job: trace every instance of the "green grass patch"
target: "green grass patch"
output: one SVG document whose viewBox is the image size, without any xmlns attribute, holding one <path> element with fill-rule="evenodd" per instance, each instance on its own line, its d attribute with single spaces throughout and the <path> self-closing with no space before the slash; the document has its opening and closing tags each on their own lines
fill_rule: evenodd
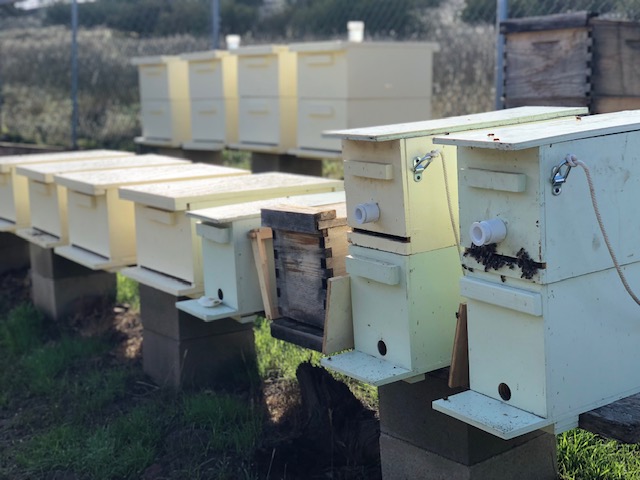
<svg viewBox="0 0 640 480">
<path fill-rule="evenodd" d="M 14 357 L 25 353 L 42 344 L 46 336 L 45 324 L 43 315 L 30 304 L 22 304 L 10 311 L 5 321 L 0 323 L 0 348 L 4 355 L 8 355 Z"/>
<path fill-rule="evenodd" d="M 261 378 L 266 378 L 275 377 L 287 379 L 295 379 L 295 373 L 298 366 L 301 362 L 309 361 L 315 365 L 319 365 L 321 354 L 271 337 L 270 332 L 269 321 L 264 318 L 258 317 L 254 331 L 256 351 L 258 364 L 258 370 Z"/>
<path fill-rule="evenodd" d="M 32 352 L 24 357 L 21 362 L 25 373 L 25 379 L 33 393 L 46 394 L 56 390 L 63 386 L 66 386 L 66 382 L 60 382 L 60 377 L 62 373 L 71 368 L 78 362 L 82 361 L 86 362 L 92 357 L 103 355 L 110 349 L 109 344 L 101 338 L 90 338 L 68 337 L 64 336 L 56 342 L 52 342 Z"/>
<path fill-rule="evenodd" d="M 558 451 L 559 477 L 563 480 L 640 480 L 640 450 L 638 445 L 626 445 L 610 440 L 603 439 L 591 433 L 579 429 L 575 429 L 564 433 L 558 436 Z"/>
<path fill-rule="evenodd" d="M 152 403 L 151 404 L 135 408 L 128 413 L 114 419 L 110 424 L 91 428 L 82 425 L 64 424 L 56 426 L 32 438 L 21 450 L 16 459 L 20 466 L 30 473 L 41 475 L 56 470 L 72 471 L 76 474 L 86 475 L 93 479 L 137 478 L 154 459 L 162 439 L 166 421 L 163 409 Z"/>
<path fill-rule="evenodd" d="M 139 283 L 119 273 L 117 273 L 117 288 L 116 301 L 121 304 L 129 304 L 133 310 L 139 310 L 140 305 L 139 292 Z"/>
</svg>

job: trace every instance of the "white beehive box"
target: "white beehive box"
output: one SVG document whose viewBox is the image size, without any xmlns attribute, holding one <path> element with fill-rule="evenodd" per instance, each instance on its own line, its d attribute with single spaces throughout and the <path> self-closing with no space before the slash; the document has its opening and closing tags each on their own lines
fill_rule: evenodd
<svg viewBox="0 0 640 480">
<path fill-rule="evenodd" d="M 153 57 L 138 57 L 132 59 L 132 64 L 138 67 L 142 132 L 142 136 L 135 139 L 136 143 L 160 146 L 177 147 L 190 138 L 190 108 L 188 67 L 187 62 L 176 56 L 157 56 Z"/>
<path fill-rule="evenodd" d="M 126 152 L 106 150 L 92 150 L 90 151 L 78 151 L 20 155 L 0 157 L 0 232 L 14 232 L 18 229 L 26 227 L 30 224 L 30 216 L 28 186 L 28 182 L 25 177 L 17 175 L 15 170 L 17 166 L 39 163 L 54 162 L 72 162 L 95 158 L 103 158 L 132 155 L 130 152 Z"/>
<path fill-rule="evenodd" d="M 237 57 L 225 51 L 208 51 L 180 55 L 188 63 L 191 127 L 191 139 L 183 143 L 183 148 L 197 150 L 222 150 L 226 144 L 237 143 L 238 115 Z"/>
<path fill-rule="evenodd" d="M 353 351 L 322 359 L 324 366 L 370 384 L 378 386 L 404 379 L 408 379 L 450 365 L 452 341 L 455 328 L 455 316 L 460 300 L 458 284 L 460 274 L 458 249 L 454 246 L 431 252 L 425 252 L 413 255 L 402 255 L 351 245 L 346 261 L 346 267 L 351 279 L 351 297 L 355 347 Z"/>
<path fill-rule="evenodd" d="M 440 48 L 434 43 L 396 42 L 354 42 L 334 41 L 293 44 L 289 48 L 297 54 L 298 94 L 298 126 L 296 147 L 292 153 L 307 156 L 340 156 L 341 147 L 339 139 L 322 137 L 322 131 L 431 119 L 431 108 L 433 55 Z"/>
<path fill-rule="evenodd" d="M 120 199 L 118 195 L 118 188 L 122 186 L 150 183 L 167 183 L 188 179 L 226 177 L 248 174 L 247 171 L 227 167 L 199 164 L 188 164 L 120 170 L 84 172 L 55 175 L 54 179 L 56 183 L 67 188 L 69 239 L 69 245 L 55 247 L 55 253 L 95 270 L 101 269 L 108 270 L 136 264 L 136 248 L 134 206 L 132 202 Z"/>
<path fill-rule="evenodd" d="M 286 46 L 280 45 L 241 47 L 234 51 L 237 56 L 238 70 L 238 143 L 230 145 L 234 148 L 265 152 L 284 153 L 295 146 L 296 136 L 296 102 L 297 98 L 296 69 L 296 56 Z"/>
<path fill-rule="evenodd" d="M 344 201 L 344 191 L 296 196 L 251 202 L 188 212 L 189 216 L 198 221 L 195 232 L 201 237 L 204 283 L 204 298 L 181 301 L 176 304 L 177 308 L 195 317 L 207 322 L 229 317 L 250 318 L 255 314 L 264 310 L 262 294 L 249 233 L 252 230 L 260 227 L 261 209 L 282 205 L 297 205 L 312 206 L 332 204 Z M 272 241 L 268 240 L 265 245 L 268 267 L 271 277 L 269 282 L 271 298 L 275 298 L 275 276 Z"/>
<path fill-rule="evenodd" d="M 16 167 L 17 175 L 26 177 L 28 181 L 28 190 L 30 210 L 30 226 L 16 230 L 17 235 L 43 248 L 50 248 L 67 244 L 68 240 L 67 201 L 67 192 L 65 186 L 54 184 L 54 175 L 59 174 L 84 171 L 125 169 L 139 167 L 147 167 L 176 164 L 186 164 L 190 162 L 170 157 L 151 154 L 104 158 L 96 158 L 80 161 L 57 163 L 29 164 Z"/>
<path fill-rule="evenodd" d="M 135 202 L 136 240 L 138 247 L 137 266 L 123 270 L 123 274 L 140 282 L 176 296 L 200 296 L 204 291 L 201 241 L 195 230 L 195 223 L 185 215 L 186 211 L 287 195 L 315 193 L 342 190 L 342 181 L 306 176 L 281 173 L 267 173 L 233 178 L 198 180 L 161 185 L 157 184 L 125 187 L 120 190 L 120 198 Z"/>
<path fill-rule="evenodd" d="M 432 141 L 435 136 L 455 132 L 502 125 L 542 121 L 559 117 L 587 113 L 585 108 L 539 107 L 522 107 L 513 109 L 420 122 L 331 132 L 331 136 L 343 139 L 344 176 L 347 199 L 348 223 L 354 230 L 350 237 L 353 244 L 403 254 L 409 254 L 449 247 L 456 244 L 451 221 L 457 226 L 457 179 L 455 147 L 434 145 Z M 435 150 L 441 151 L 423 173 L 417 175 L 414 161 Z M 379 210 L 379 219 L 374 219 L 362 214 L 365 205 Z M 448 195 L 445 187 L 443 165 L 446 169 L 449 190 Z M 448 199 L 452 206 L 452 215 L 449 214 Z"/>
<path fill-rule="evenodd" d="M 460 211 L 462 244 L 469 247 L 462 261 L 468 270 L 461 284 L 461 295 L 468 297 L 468 324 L 470 379 L 471 390 L 433 403 L 436 409 L 506 439 L 553 424 L 557 433 L 577 426 L 579 414 L 640 391 L 637 366 L 640 361 L 640 325 L 637 305 L 626 293 L 614 269 L 591 205 L 591 196 L 584 173 L 577 170 L 567 177 L 566 166 L 559 173 L 567 178 L 559 193 L 552 181 L 552 169 L 562 163 L 570 153 L 590 166 L 599 208 L 613 248 L 633 289 L 640 288 L 640 216 L 638 209 L 640 186 L 640 111 L 627 112 L 553 121 L 543 126 L 509 127 L 439 137 L 434 142 L 457 146 L 460 169 Z M 471 248 L 471 231 L 480 244 L 484 243 L 477 222 L 497 219 L 507 226 L 497 242 Z M 494 236 L 498 229 L 488 228 L 487 235 Z"/>
</svg>

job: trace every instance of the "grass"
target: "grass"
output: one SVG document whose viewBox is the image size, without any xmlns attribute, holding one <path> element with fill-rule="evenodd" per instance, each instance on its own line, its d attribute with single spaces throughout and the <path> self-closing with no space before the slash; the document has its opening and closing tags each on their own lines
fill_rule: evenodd
<svg viewBox="0 0 640 480">
<path fill-rule="evenodd" d="M 115 362 L 111 356 L 112 343 L 108 338 L 72 336 L 55 331 L 30 304 L 19 304 L 0 318 L 0 478 L 16 479 L 62 477 L 101 479 L 139 478 L 145 474 L 163 478 L 257 479 L 266 477 L 255 463 L 256 452 L 265 445 L 267 419 L 264 410 L 255 396 L 248 392 L 232 393 L 208 391 L 177 392 L 159 389 L 148 384 L 138 363 Z M 622 445 L 581 430 L 573 430 L 558 436 L 559 480 L 640 480 L 640 448 L 635 445 Z M 259 318 L 255 326 L 258 371 L 263 380 L 293 382 L 298 363 L 308 361 L 318 365 L 320 355 L 270 337 L 268 321 Z M 377 390 L 340 376 L 366 405 L 377 407 Z M 136 283 L 119 278 L 118 302 L 135 305 L 137 301 Z"/>
</svg>

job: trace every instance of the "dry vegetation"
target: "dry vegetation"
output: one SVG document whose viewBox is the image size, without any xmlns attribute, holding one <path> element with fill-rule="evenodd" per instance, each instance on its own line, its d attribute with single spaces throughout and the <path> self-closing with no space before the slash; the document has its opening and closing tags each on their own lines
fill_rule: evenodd
<svg viewBox="0 0 640 480">
<path fill-rule="evenodd" d="M 1 130 L 6 139 L 53 145 L 69 146 L 71 109 L 70 90 L 70 31 L 60 27 L 40 27 L 28 23 L 18 25 L 4 24 L 0 32 L 0 65 L 3 101 L 1 115 Z M 148 39 L 134 37 L 102 28 L 79 31 L 79 105 L 80 113 L 79 136 L 83 147 L 133 148 L 133 138 L 140 132 L 137 71 L 129 62 L 132 57 L 162 54 L 174 54 L 209 49 L 209 39 L 187 35 Z M 428 34 L 415 40 L 437 41 L 441 49 L 434 59 L 433 113 L 435 117 L 473 113 L 493 108 L 494 50 L 494 27 L 472 27 L 458 20 L 459 6 L 455 0 L 425 18 Z M 260 39 L 256 34 L 254 42 L 277 42 L 283 39 Z"/>
</svg>

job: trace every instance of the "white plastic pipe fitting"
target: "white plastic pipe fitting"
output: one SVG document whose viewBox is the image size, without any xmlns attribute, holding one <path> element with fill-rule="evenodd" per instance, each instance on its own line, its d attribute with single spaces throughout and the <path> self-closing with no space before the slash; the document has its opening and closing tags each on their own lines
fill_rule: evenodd
<svg viewBox="0 0 640 480">
<path fill-rule="evenodd" d="M 350 21 L 347 23 L 348 35 L 348 40 L 351 42 L 362 42 L 364 38 L 364 22 L 360 21 Z"/>
<path fill-rule="evenodd" d="M 377 203 L 363 203 L 356 206 L 354 210 L 354 216 L 355 220 L 358 224 L 362 224 L 374 222 L 378 220 L 380 216 L 380 211 L 379 207 Z"/>
<path fill-rule="evenodd" d="M 230 34 L 226 35 L 225 39 L 228 51 L 229 50 L 234 50 L 240 47 L 241 39 L 240 35 Z"/>
<path fill-rule="evenodd" d="M 473 223 L 470 228 L 470 235 L 472 243 L 477 246 L 482 246 L 494 243 L 498 243 L 506 238 L 507 231 L 506 224 L 500 218 L 494 218 L 492 219 Z"/>
</svg>

